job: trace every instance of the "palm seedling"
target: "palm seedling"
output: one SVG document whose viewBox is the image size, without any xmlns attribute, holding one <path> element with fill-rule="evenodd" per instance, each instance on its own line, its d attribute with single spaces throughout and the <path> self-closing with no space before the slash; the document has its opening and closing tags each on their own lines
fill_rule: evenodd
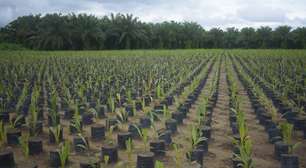
<svg viewBox="0 0 306 168">
<path fill-rule="evenodd" d="M 89 160 L 89 167 L 92 168 L 100 168 L 100 164 L 99 159 L 100 161 L 99 154 L 97 153 L 93 155 L 95 156 L 93 158 L 92 155 L 88 154 Z M 104 166 L 106 167 L 109 161 L 109 157 L 110 156 L 106 155 L 102 158 L 104 162 Z"/>
<path fill-rule="evenodd" d="M 4 112 L 5 108 L 5 99 L 1 96 L 0 99 L 0 113 Z M 4 87 L 5 87 L 2 83 L 1 81 L 0 84 L 0 95 L 3 95 L 5 94 L 5 90 Z"/>
<path fill-rule="evenodd" d="M 29 107 L 30 115 L 28 119 L 27 118 L 27 123 L 30 129 L 30 133 L 33 137 L 34 136 L 37 134 L 37 125 L 38 117 L 37 104 L 37 100 L 39 95 L 39 91 L 35 85 L 34 90 L 32 94 L 30 108 Z"/>
<path fill-rule="evenodd" d="M 237 117 L 238 126 L 239 130 L 239 133 L 241 140 L 248 135 L 248 131 L 245 121 L 245 114 L 241 111 L 237 111 L 233 109 L 232 109 L 235 113 Z"/>
<path fill-rule="evenodd" d="M 121 97 L 120 93 L 117 93 L 116 96 L 116 98 L 118 102 L 119 106 L 121 106 Z"/>
<path fill-rule="evenodd" d="M 81 118 L 81 114 L 80 116 L 78 109 L 77 111 L 77 107 L 76 106 L 76 110 L 73 116 L 73 118 L 71 122 L 71 126 L 77 131 L 75 132 L 81 133 L 82 131 Z"/>
<path fill-rule="evenodd" d="M 239 160 L 241 162 L 240 165 L 241 166 L 244 168 L 252 168 L 254 167 L 253 162 L 251 157 L 252 153 L 252 143 L 250 138 L 248 135 L 248 130 L 245 121 L 245 114 L 241 111 L 233 109 L 230 110 L 234 111 L 237 117 L 237 119 L 239 131 L 240 140 L 236 140 L 236 139 L 232 142 L 239 148 L 239 152 L 237 155 L 235 152 L 234 157 L 235 160 Z"/>
<path fill-rule="evenodd" d="M 26 158 L 29 156 L 29 148 L 28 144 L 29 138 L 29 134 L 21 134 L 23 135 L 19 137 L 19 143 L 21 147 L 22 151 Z"/>
<path fill-rule="evenodd" d="M 36 109 L 36 106 L 31 103 L 30 108 L 30 115 L 28 119 L 27 117 L 27 123 L 30 129 L 30 132 L 32 136 L 35 136 L 37 132 L 36 130 L 37 130 L 38 113 Z"/>
<path fill-rule="evenodd" d="M 136 101 L 134 99 L 132 102 L 132 115 L 134 116 L 135 115 L 137 110 L 136 109 Z"/>
<path fill-rule="evenodd" d="M 237 165 L 240 166 L 244 168 L 252 168 L 254 167 L 253 162 L 251 157 L 252 153 L 252 144 L 249 136 L 245 136 L 241 138 L 240 142 L 237 141 L 233 144 L 237 144 L 239 149 L 239 154 L 234 154 L 234 159 L 238 160 L 242 163 L 240 163 Z"/>
<path fill-rule="evenodd" d="M 153 124 L 155 120 L 159 120 L 159 116 L 157 114 L 154 110 L 149 110 L 148 108 L 148 112 L 147 110 L 146 114 L 149 118 L 150 119 L 150 123 Z"/>
<path fill-rule="evenodd" d="M 188 152 L 186 154 L 189 159 L 191 159 L 191 155 L 193 151 L 193 150 L 197 149 L 202 142 L 207 140 L 207 138 L 203 136 L 202 137 L 202 133 L 198 127 L 194 125 L 191 125 L 191 134 L 189 138 L 191 143 L 190 144 L 190 148 Z"/>
<path fill-rule="evenodd" d="M 132 98 L 131 91 L 129 88 L 126 92 L 127 99 L 127 103 L 130 104 L 132 103 Z"/>
<path fill-rule="evenodd" d="M 289 154 L 292 154 L 295 149 L 300 145 L 300 142 L 296 143 L 293 143 L 292 139 L 293 133 L 293 128 L 295 127 L 291 124 L 287 122 L 282 122 L 284 123 L 280 123 L 280 127 L 283 139 L 283 142 L 289 146 Z"/>
<path fill-rule="evenodd" d="M 77 147 L 81 148 L 85 151 L 88 151 L 89 149 L 89 145 L 87 139 L 80 133 L 77 135 L 81 138 L 82 142 L 82 143 L 77 144 Z"/>
<path fill-rule="evenodd" d="M 152 133 L 152 138 L 154 139 L 158 139 L 161 135 L 162 137 L 163 133 L 159 134 L 157 129 L 154 123 L 154 115 L 156 115 L 156 116 L 158 115 L 153 112 L 150 113 L 152 113 L 150 118 L 151 126 L 150 126 L 153 132 Z"/>
<path fill-rule="evenodd" d="M 61 135 L 62 131 L 62 128 L 60 124 L 56 125 L 58 126 L 54 126 L 49 128 L 51 133 L 53 136 L 55 140 L 55 143 L 58 144 L 60 143 L 62 134 Z"/>
<path fill-rule="evenodd" d="M 152 71 L 149 71 L 149 73 L 147 83 L 144 79 L 143 82 L 143 84 L 145 89 L 145 93 L 148 94 L 149 94 L 152 87 L 153 79 L 152 75 Z"/>
<path fill-rule="evenodd" d="M 63 99 L 65 103 L 69 104 L 70 101 L 72 101 L 72 96 L 69 89 L 68 90 L 68 86 L 67 88 L 66 86 L 63 82 L 62 87 L 63 91 L 65 96 L 61 98 Z"/>
<path fill-rule="evenodd" d="M 82 102 L 83 100 L 85 96 L 84 97 L 85 86 L 81 84 L 80 85 L 80 86 L 77 91 L 78 95 L 81 100 Z"/>
<path fill-rule="evenodd" d="M 23 115 L 19 115 L 13 120 L 14 119 L 10 119 L 10 122 L 9 127 L 12 128 L 16 128 L 19 123 L 20 123 L 21 119 L 23 119 Z"/>
<path fill-rule="evenodd" d="M 267 99 L 267 97 L 266 97 L 258 86 L 255 86 L 253 83 L 253 87 L 252 87 L 254 95 L 259 98 L 259 101 L 266 107 L 267 111 L 269 111 L 272 117 L 272 121 L 276 123 L 278 122 L 279 118 L 277 112 L 277 111 L 273 105 L 273 102 L 272 101 Z"/>
<path fill-rule="evenodd" d="M 96 120 L 98 117 L 98 113 L 95 108 L 89 108 L 88 113 L 93 115 L 93 116 Z"/>
<path fill-rule="evenodd" d="M 5 112 L 6 106 L 5 99 L 1 97 L 0 98 L 0 114 Z M 1 82 L 0 84 L 0 90 L 1 88 Z M 0 96 L 1 94 L 1 89 L 0 91 Z"/>
<path fill-rule="evenodd" d="M 126 148 L 128 159 L 128 163 L 129 167 L 133 167 L 131 165 L 132 161 L 133 147 L 132 139 L 130 138 L 125 142 L 126 144 Z"/>
<path fill-rule="evenodd" d="M 265 103 L 268 110 L 269 111 L 270 111 L 272 117 L 272 121 L 276 123 L 280 120 L 279 119 L 277 111 L 273 105 L 273 102 L 266 99 L 265 98 L 266 102 L 267 103 Z"/>
<path fill-rule="evenodd" d="M 145 113 L 149 111 L 150 108 L 148 107 L 146 107 L 145 100 L 145 98 L 143 98 L 140 100 L 141 106 L 142 108 Z"/>
<path fill-rule="evenodd" d="M 108 101 L 108 105 L 110 108 L 111 112 L 114 112 L 115 110 L 115 103 L 114 98 L 110 95 L 108 98 L 107 103 Z"/>
<path fill-rule="evenodd" d="M 179 108 L 180 104 L 181 104 L 180 100 L 176 95 L 174 98 L 174 102 L 175 108 Z"/>
<path fill-rule="evenodd" d="M 103 159 L 105 165 L 108 165 L 109 161 L 110 157 L 109 159 L 109 155 L 105 155 Z"/>
<path fill-rule="evenodd" d="M 61 164 L 61 168 L 65 168 L 65 166 L 67 163 L 69 159 L 70 151 L 70 143 L 67 141 L 66 141 L 60 145 L 59 155 Z"/>
<path fill-rule="evenodd" d="M 140 128 L 136 125 L 133 126 L 137 129 L 139 135 L 142 140 L 144 146 L 144 150 L 147 151 L 148 141 L 148 136 L 149 138 L 148 133 L 148 129 L 144 128 Z"/>
<path fill-rule="evenodd" d="M 157 160 L 155 162 L 154 168 L 164 168 L 164 164 L 161 162 Z"/>
<path fill-rule="evenodd" d="M 18 113 L 21 109 L 25 100 L 27 95 L 28 95 L 28 87 L 29 83 L 27 81 L 24 85 L 23 90 L 22 88 L 22 92 L 18 99 L 18 101 L 16 105 L 16 110 Z"/>
<path fill-rule="evenodd" d="M 163 96 L 162 93 L 162 88 L 160 83 L 158 83 L 156 89 L 156 95 L 157 99 L 159 99 Z"/>
<path fill-rule="evenodd" d="M 118 124 L 117 124 L 115 125 L 110 126 L 108 131 L 106 135 L 106 143 L 112 145 L 114 144 L 113 137 L 112 139 L 113 131 Z"/>
<path fill-rule="evenodd" d="M 51 111 L 49 112 L 51 119 L 51 125 L 54 126 L 59 124 L 58 121 L 57 105 L 57 96 L 55 88 L 53 92 L 52 90 L 51 97 Z"/>
<path fill-rule="evenodd" d="M 174 143 L 173 146 L 173 150 L 174 148 L 175 154 L 174 158 L 175 166 L 177 168 L 181 168 L 182 166 L 183 157 L 182 154 L 183 152 L 179 149 L 177 144 Z"/>
<path fill-rule="evenodd" d="M 6 142 L 6 130 L 4 125 L 2 121 L 0 121 L 0 147 L 2 147 Z"/>
<path fill-rule="evenodd" d="M 51 92 L 51 110 L 56 111 L 57 111 L 57 92 L 55 88 L 53 88 L 53 90 Z"/>
<path fill-rule="evenodd" d="M 169 109 L 168 109 L 166 105 L 164 105 L 163 108 L 163 116 L 164 122 L 167 120 L 171 118 L 171 113 Z"/>
<path fill-rule="evenodd" d="M 194 125 L 192 125 L 191 128 L 191 151 L 197 148 L 198 145 L 203 141 L 207 140 L 206 138 L 201 135 L 201 131 Z"/>
<path fill-rule="evenodd" d="M 150 111 L 151 111 L 150 107 L 145 107 L 144 104 L 145 106 L 144 101 L 142 101 L 142 104 L 141 102 L 143 109 L 142 110 L 146 116 L 149 116 Z"/>
<path fill-rule="evenodd" d="M 124 108 L 120 108 L 118 109 L 120 110 L 116 111 L 117 119 L 121 122 L 123 123 L 128 121 L 128 114 Z"/>
<path fill-rule="evenodd" d="M 208 100 L 205 98 L 204 98 L 202 103 L 201 103 L 197 109 L 197 113 L 198 125 L 200 125 L 204 124 L 205 120 L 206 111 L 207 103 Z"/>
</svg>

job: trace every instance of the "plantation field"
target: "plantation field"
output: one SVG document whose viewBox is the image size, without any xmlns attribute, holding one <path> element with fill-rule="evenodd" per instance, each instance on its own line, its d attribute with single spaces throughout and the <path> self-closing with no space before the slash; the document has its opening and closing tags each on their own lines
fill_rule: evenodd
<svg viewBox="0 0 306 168">
<path fill-rule="evenodd" d="M 25 168 L 44 167 L 71 167 L 92 168 L 96 167 L 179 168 L 191 167 L 224 168 L 236 167 L 251 168 L 306 168 L 306 50 L 146 50 L 122 51 L 0 51 L 0 168 L 21 167 Z"/>
</svg>

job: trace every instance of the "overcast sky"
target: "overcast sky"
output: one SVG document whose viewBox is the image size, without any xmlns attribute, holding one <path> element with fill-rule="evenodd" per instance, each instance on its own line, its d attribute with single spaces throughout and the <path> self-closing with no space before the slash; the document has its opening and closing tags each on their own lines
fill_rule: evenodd
<svg viewBox="0 0 306 168">
<path fill-rule="evenodd" d="M 238 27 L 243 27 L 247 26 L 258 27 L 262 25 L 274 27 L 285 24 L 293 27 L 302 26 L 306 26 L 306 0 L 0 0 L 0 27 L 5 25 L 19 16 L 31 14 L 41 14 L 58 12 L 65 13 L 84 13 L 93 14 L 97 16 L 107 15 L 111 13 L 131 13 L 139 17 L 140 20 L 148 22 L 157 22 L 173 20 L 178 21 L 194 21 L 199 23 L 205 28 L 219 27 L 224 28 L 233 26 Z"/>
</svg>

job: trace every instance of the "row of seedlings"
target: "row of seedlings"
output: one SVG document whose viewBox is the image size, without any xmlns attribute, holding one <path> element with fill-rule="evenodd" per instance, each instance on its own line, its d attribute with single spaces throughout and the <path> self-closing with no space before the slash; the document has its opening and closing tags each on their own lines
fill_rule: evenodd
<svg viewBox="0 0 306 168">
<path fill-rule="evenodd" d="M 254 79 L 255 83 L 261 87 L 267 97 L 272 100 L 273 103 L 280 113 L 289 123 L 293 124 L 296 130 L 300 130 L 304 132 L 304 139 L 306 139 L 306 115 L 300 112 L 304 110 L 302 110 L 296 106 L 295 106 L 289 101 L 278 93 L 274 88 L 273 90 L 273 85 L 267 82 L 261 77 L 257 75 L 251 70 L 247 67 L 253 67 L 249 65 L 251 64 L 246 64 L 244 61 L 239 58 L 236 58 L 241 65 L 244 70 L 250 77 Z"/>
<path fill-rule="evenodd" d="M 203 159 L 204 155 L 206 155 L 208 151 L 208 146 L 209 140 L 211 136 L 211 127 L 212 110 L 216 103 L 217 99 L 217 94 L 216 85 L 218 81 L 218 71 L 215 71 L 214 77 L 212 81 L 209 86 L 207 86 L 208 93 L 207 93 L 206 97 L 203 98 L 199 100 L 199 104 L 196 110 L 196 118 L 197 120 L 195 124 L 188 125 L 191 127 L 190 130 L 191 135 L 189 136 L 188 137 L 190 145 L 186 154 L 187 159 L 193 162 L 193 161 L 197 162 L 199 167 L 202 167 L 204 163 L 203 164 Z M 201 86 L 201 90 L 202 90 L 207 80 L 209 72 L 210 73 L 211 73 L 211 69 L 209 71 L 206 78 L 205 77 L 205 81 Z M 180 168 L 182 164 L 175 164 L 179 166 Z M 198 98 L 200 96 L 197 96 L 197 100 Z M 204 95 L 204 92 L 201 93 Z M 179 158 L 175 159 L 178 160 Z M 191 98 L 191 96 L 188 97 Z"/>
<path fill-rule="evenodd" d="M 211 138 L 211 126 L 213 114 L 213 108 L 215 108 L 218 98 L 218 89 L 220 77 L 221 60 L 219 56 L 219 59 L 216 67 L 215 68 L 217 69 L 213 75 L 213 79 L 212 80 L 207 86 L 207 92 L 204 96 L 204 98 L 200 100 L 199 105 L 196 110 L 197 119 L 198 119 L 197 123 L 191 125 L 191 146 L 193 150 L 192 151 L 187 153 L 187 158 L 188 156 L 191 161 L 195 161 L 197 162 L 202 166 L 200 167 L 205 167 L 205 163 L 203 163 L 203 157 L 208 153 L 209 143 L 209 142 Z"/>
<path fill-rule="evenodd" d="M 234 73 L 231 67 L 230 68 L 230 63 L 226 62 L 227 79 L 227 83 L 229 87 L 229 95 L 230 99 L 229 101 L 230 113 L 229 117 L 231 129 L 232 129 L 233 137 L 233 157 L 232 159 L 234 168 L 239 168 L 241 167 L 250 168 L 254 167 L 254 164 L 252 160 L 252 142 L 248 134 L 248 129 L 246 123 L 245 117 L 245 113 L 240 109 L 241 102 L 241 98 L 238 93 L 238 87 L 237 83 L 234 78 Z"/>
<path fill-rule="evenodd" d="M 181 124 L 184 117 L 181 114 L 176 116 L 175 112 L 171 114 L 167 106 L 173 104 L 163 103 L 161 105 L 155 106 L 150 118 L 151 123 L 146 125 L 141 124 L 141 122 L 138 126 L 132 125 L 137 129 L 136 136 L 141 138 L 144 143 L 144 146 L 148 146 L 146 144 L 148 139 L 147 137 L 147 127 L 151 126 L 154 132 L 153 137 L 149 143 L 150 147 L 150 152 L 145 151 L 144 153 L 139 153 L 137 156 L 137 163 L 136 167 L 143 168 L 147 168 L 154 167 L 155 162 L 154 161 L 155 159 L 165 155 L 166 149 L 172 142 L 171 135 L 177 131 L 177 124 Z M 198 78 L 202 76 L 203 67 L 195 70 L 193 75 L 186 81 L 191 81 L 193 82 L 188 82 L 184 84 L 174 91 L 176 96 L 177 95 L 181 94 L 185 88 L 194 88 L 196 81 L 198 81 Z M 161 120 L 164 122 L 166 129 L 157 130 L 153 122 L 156 120 Z M 156 165 L 164 165 L 160 161 L 156 160 Z M 185 107 L 190 108 L 190 102 L 184 104 L 187 106 Z M 163 117 L 158 117 L 161 113 Z M 187 115 L 187 110 L 186 112 L 184 115 Z M 133 130 L 134 134 L 135 136 L 135 132 Z"/>
<path fill-rule="evenodd" d="M 212 109 L 215 103 L 216 99 L 216 94 L 210 93 L 215 96 L 210 102 L 208 98 L 204 98 L 204 100 L 200 100 L 200 104 L 196 110 L 197 114 L 196 114 L 198 119 L 197 123 L 189 125 L 190 127 L 190 133 L 189 140 L 190 146 L 186 154 L 187 159 L 191 162 L 196 162 L 198 165 L 198 167 L 203 167 L 203 159 L 204 155 L 208 153 L 208 147 L 209 139 L 211 135 L 211 130 L 210 126 L 212 113 Z M 177 120 L 179 124 L 182 124 L 184 119 L 187 117 L 187 113 L 189 113 L 192 106 L 198 99 L 207 81 L 209 75 L 212 71 L 214 67 L 216 60 L 215 58 L 209 69 L 203 73 L 205 77 L 203 79 L 195 81 L 194 83 L 196 87 L 191 87 L 191 90 L 188 92 L 186 92 L 187 98 L 184 102 L 180 104 L 178 108 L 178 112 L 172 113 L 172 117 Z M 178 148 L 177 144 L 175 148 Z M 197 165 L 192 165 L 195 166 Z"/>
<path fill-rule="evenodd" d="M 143 143 L 144 148 L 144 152 L 138 153 L 137 156 L 137 160 L 136 167 L 141 168 L 147 168 L 154 167 L 155 163 L 155 159 L 159 157 L 164 156 L 166 151 L 166 147 L 172 142 L 171 137 L 171 131 L 167 129 L 157 130 L 157 127 L 155 126 L 155 122 L 161 120 L 165 123 L 167 128 L 171 127 L 174 132 L 173 128 L 176 127 L 176 121 L 169 120 L 169 113 L 168 106 L 172 105 L 174 100 L 173 95 L 179 96 L 186 86 L 193 84 L 189 82 L 183 82 L 171 93 L 163 100 L 159 104 L 155 104 L 154 108 L 151 112 L 148 108 L 147 116 L 144 120 L 140 120 L 139 123 L 130 124 L 128 130 L 131 136 L 132 137 L 126 140 L 127 144 L 130 144 L 132 142 L 132 138 L 134 139 L 140 139 Z M 203 62 L 187 79 L 187 81 L 194 81 L 196 77 L 200 75 L 200 73 L 207 63 Z M 152 128 L 153 134 L 150 141 L 149 143 L 149 136 L 148 134 L 149 128 Z M 156 161 L 156 165 L 164 165 L 160 162 Z M 160 119 L 160 114 L 163 114 L 163 119 Z M 148 150 L 148 145 L 149 147 L 150 150 Z"/>
<path fill-rule="evenodd" d="M 151 128 L 153 128 L 153 140 L 150 141 L 150 152 L 141 153 L 137 155 L 137 167 L 145 167 L 147 168 L 154 167 L 154 163 L 158 166 L 162 167 L 165 165 L 158 160 L 166 154 L 166 149 L 173 147 L 176 152 L 175 161 L 177 166 L 183 166 L 181 165 L 177 164 L 183 160 L 178 159 L 179 155 L 179 150 L 177 145 L 173 145 L 171 135 L 175 135 L 177 131 L 177 125 L 183 123 L 183 119 L 187 117 L 187 114 L 192 105 L 196 100 L 199 94 L 201 93 L 200 90 L 196 91 L 196 88 L 200 89 L 200 82 L 203 76 L 208 76 L 208 71 L 210 71 L 213 63 L 210 63 L 210 66 L 206 66 L 204 70 L 198 71 L 198 75 L 196 78 L 192 78 L 188 85 L 189 86 L 179 90 L 181 91 L 178 92 L 182 93 L 182 99 L 186 100 L 185 102 L 179 103 L 177 98 L 175 103 L 180 105 L 176 107 L 178 111 L 180 107 L 184 111 L 175 112 L 171 113 L 169 110 L 167 105 L 163 105 L 163 110 L 157 109 L 155 107 L 155 111 L 159 117 L 152 117 L 151 119 L 153 124 L 151 124 Z M 165 124 L 165 128 L 157 130 L 153 122 L 154 119 L 161 120 Z M 141 137 L 142 141 L 146 143 L 147 138 L 142 137 L 147 134 L 147 130 L 140 128 L 138 132 L 137 136 Z M 184 163 L 185 167 L 189 165 L 189 163 Z M 137 125 L 135 128 L 139 128 Z M 156 163 L 154 161 L 152 160 L 156 160 Z"/>
<path fill-rule="evenodd" d="M 294 108 L 301 113 L 305 112 L 306 107 L 305 86 L 304 88 L 305 82 L 305 75 L 304 71 L 305 63 L 305 57 L 297 55 L 292 56 L 288 57 L 289 56 L 283 56 L 277 55 L 275 56 L 262 56 L 254 57 L 257 59 L 248 59 L 243 62 L 245 62 L 252 67 L 252 71 L 258 74 L 265 74 L 261 77 L 267 82 L 272 84 L 268 87 L 271 87 L 278 95 L 282 96 L 282 100 L 291 103 Z"/>
<path fill-rule="evenodd" d="M 282 119 L 278 116 L 277 111 L 274 107 L 272 102 L 265 96 L 263 92 L 247 75 L 243 73 L 241 67 L 234 63 L 234 68 L 238 75 L 238 78 L 247 89 L 247 92 L 251 102 L 256 114 L 257 119 L 258 119 L 260 124 L 264 126 L 265 130 L 269 136 L 269 142 L 275 144 L 275 158 L 281 161 L 281 168 L 298 168 L 299 166 L 298 156 L 294 155 L 294 149 L 297 147 L 298 143 L 293 143 L 292 139 L 293 133 L 293 125 Z"/>
</svg>

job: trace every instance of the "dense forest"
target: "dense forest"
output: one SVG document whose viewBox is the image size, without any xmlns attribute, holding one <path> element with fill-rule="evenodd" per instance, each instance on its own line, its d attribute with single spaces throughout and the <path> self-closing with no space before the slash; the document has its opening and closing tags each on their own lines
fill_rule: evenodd
<svg viewBox="0 0 306 168">
<path fill-rule="evenodd" d="M 209 30 L 205 30 L 202 26 L 194 22 L 174 22 L 176 21 L 157 23 L 147 23 L 141 22 L 138 18 L 128 14 L 112 14 L 108 16 L 100 17 L 84 14 L 72 14 L 64 15 L 56 14 L 34 15 L 22 16 L 11 22 L 0 30 L 0 42 L 20 44 L 27 48 L 45 50 L 86 50 L 109 49 L 165 49 L 188 48 L 300 48 L 306 48 L 306 27 L 293 28 L 289 26 L 280 26 L 274 29 L 267 27 L 261 27 L 257 29 L 250 27 L 239 29 L 232 27 L 225 30 L 218 28 L 213 28 Z"/>
</svg>

